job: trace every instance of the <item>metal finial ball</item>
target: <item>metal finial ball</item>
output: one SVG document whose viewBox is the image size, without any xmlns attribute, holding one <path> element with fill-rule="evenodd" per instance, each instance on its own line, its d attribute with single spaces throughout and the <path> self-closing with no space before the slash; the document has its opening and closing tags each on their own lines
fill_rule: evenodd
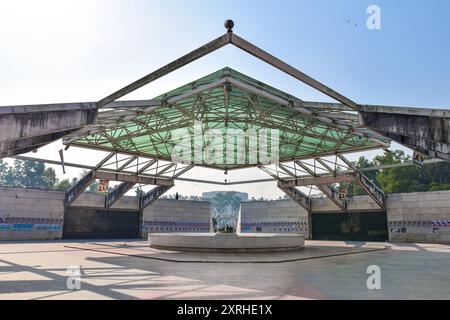
<svg viewBox="0 0 450 320">
<path fill-rule="evenodd" d="M 228 31 L 229 32 L 231 32 L 234 26 L 234 24 L 233 20 L 229 19 L 225 21 L 224 25 L 225 27 Z"/>
</svg>

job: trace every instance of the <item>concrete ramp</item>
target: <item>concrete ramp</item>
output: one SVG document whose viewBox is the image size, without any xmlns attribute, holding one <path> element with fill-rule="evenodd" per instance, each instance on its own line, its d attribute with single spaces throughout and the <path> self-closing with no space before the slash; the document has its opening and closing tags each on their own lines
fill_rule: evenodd
<svg viewBox="0 0 450 320">
<path fill-rule="evenodd" d="M 0 107 L 0 158 L 17 155 L 23 153 L 29 152 L 61 138 L 65 135 L 79 129 L 85 125 L 95 123 L 97 118 L 97 109 L 94 102 L 88 103 L 74 103 L 52 104 L 13 106 Z"/>
</svg>

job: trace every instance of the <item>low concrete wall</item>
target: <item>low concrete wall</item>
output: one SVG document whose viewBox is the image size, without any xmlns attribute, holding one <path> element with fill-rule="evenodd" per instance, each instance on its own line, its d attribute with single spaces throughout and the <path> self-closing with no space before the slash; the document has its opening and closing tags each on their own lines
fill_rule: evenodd
<svg viewBox="0 0 450 320">
<path fill-rule="evenodd" d="M 0 187 L 0 240 L 33 240 L 60 239 L 62 235 L 64 212 L 64 192 L 29 189 Z M 450 243 L 450 191 L 391 194 L 387 199 L 387 212 L 389 237 L 389 241 L 415 242 Z M 145 209 L 142 215 L 142 236 L 146 238 L 148 232 L 210 232 L 210 202 L 160 199 Z M 302 233 L 308 236 L 308 221 L 306 211 L 292 200 L 281 200 L 279 201 L 259 201 L 242 203 L 241 212 L 241 232 Z M 101 208 L 104 204 L 104 195 L 84 193 L 73 205 L 79 207 Z M 353 197 L 349 205 L 349 210 L 370 212 L 377 208 L 368 196 Z M 329 199 L 312 199 L 313 212 L 337 212 L 336 207 Z M 123 197 L 112 208 L 138 211 L 138 199 L 134 197 Z"/>
<path fill-rule="evenodd" d="M 308 218 L 306 210 L 294 201 L 289 199 L 284 200 L 243 202 L 241 205 L 241 232 L 287 233 L 303 233 L 308 240 L 309 236 L 309 231 Z M 373 200 L 368 196 L 354 196 L 348 204 L 348 211 L 371 212 L 379 210 L 379 208 Z M 327 198 L 312 198 L 312 209 L 314 213 L 323 213 L 336 212 L 340 210 L 332 201 Z"/>
<path fill-rule="evenodd" d="M 62 235 L 64 207 L 64 192 L 51 191 L 32 189 L 8 188 L 0 187 L 0 240 L 36 240 L 61 239 Z"/>
<path fill-rule="evenodd" d="M 278 200 L 276 201 L 259 201 L 245 202 L 241 203 L 241 232 L 245 233 L 249 232 L 253 233 L 257 232 L 270 233 L 303 233 L 306 239 L 308 236 L 308 218 L 306 210 L 304 209 L 293 200 Z"/>
<path fill-rule="evenodd" d="M 142 211 L 141 236 L 147 240 L 148 233 L 159 232 L 210 232 L 210 202 L 204 201 L 172 200 L 173 199 L 158 199 Z M 91 193 L 83 193 L 72 205 L 76 207 L 83 207 L 98 208 L 104 206 L 105 196 Z M 114 209 L 133 210 L 138 210 L 139 206 L 138 198 L 131 196 L 123 196 L 110 208 Z"/>
<path fill-rule="evenodd" d="M 436 191 L 434 192 L 423 192 L 411 193 L 393 194 L 388 197 L 387 206 L 389 237 L 390 241 L 411 242 L 450 243 L 450 191 Z"/>
<path fill-rule="evenodd" d="M 44 190 L 0 187 L 0 240 L 36 240 L 61 239 L 63 234 L 64 204 L 65 192 Z M 210 232 L 210 202 L 162 199 L 158 199 L 142 212 L 141 232 L 142 238 L 147 238 L 148 232 Z M 100 194 L 84 193 L 73 203 L 73 207 L 84 208 L 103 208 L 105 196 Z M 125 196 L 118 200 L 110 209 L 139 211 L 139 203 L 137 198 L 132 196 Z"/>
<path fill-rule="evenodd" d="M 424 192 L 397 194 L 388 195 L 386 203 L 389 234 L 389 241 L 410 242 L 450 243 L 450 191 L 438 191 L 434 192 Z M 309 228 L 306 211 L 292 200 L 281 200 L 277 201 L 266 201 L 244 202 L 241 207 L 241 232 L 259 232 L 304 233 L 307 238 Z M 354 196 L 348 204 L 348 210 L 358 212 L 375 212 L 379 209 L 369 196 Z M 331 212 L 338 212 L 338 208 L 328 198 L 312 198 L 312 205 L 313 213 L 317 214 Z"/>
</svg>

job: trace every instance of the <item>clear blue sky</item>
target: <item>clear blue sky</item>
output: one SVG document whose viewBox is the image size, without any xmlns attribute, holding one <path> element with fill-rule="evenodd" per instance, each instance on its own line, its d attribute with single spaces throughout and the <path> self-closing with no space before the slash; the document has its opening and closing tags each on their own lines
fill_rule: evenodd
<svg viewBox="0 0 450 320">
<path fill-rule="evenodd" d="M 108 0 L 100 1 L 0 1 L 0 105 L 87 101 L 97 101 L 110 93 L 224 33 L 223 21 L 231 17 L 235 22 L 234 32 L 282 59 L 359 103 L 446 108 L 450 107 L 450 0 L 398 0 L 382 1 L 378 0 L 252 1 L 194 1 L 129 1 Z M 329 99 L 235 48 L 227 47 L 138 91 L 126 98 L 150 98 L 226 66 L 231 67 L 306 100 L 328 101 Z M 381 7 L 381 30 L 370 31 L 366 28 L 367 8 L 371 3 Z M 47 148 L 52 157 L 57 156 L 55 150 Z M 46 157 L 45 150 L 37 153 Z"/>
</svg>

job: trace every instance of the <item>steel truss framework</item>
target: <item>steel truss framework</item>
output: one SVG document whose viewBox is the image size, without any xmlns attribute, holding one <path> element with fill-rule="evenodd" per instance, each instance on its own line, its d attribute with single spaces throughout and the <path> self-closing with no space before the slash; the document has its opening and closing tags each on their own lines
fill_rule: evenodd
<svg viewBox="0 0 450 320">
<path fill-rule="evenodd" d="M 358 126 L 358 114 L 359 106 L 354 102 L 314 79 L 234 34 L 231 27 L 227 27 L 229 32 L 104 98 L 96 103 L 97 108 L 103 108 L 107 110 L 99 113 L 97 123 L 87 126 L 69 135 L 64 139 L 64 143 L 165 160 L 170 160 L 175 143 L 179 143 L 178 138 L 188 135 L 192 138 L 194 121 L 203 121 L 202 133 L 208 129 L 224 130 L 231 129 L 279 129 L 280 162 L 373 148 L 387 147 L 390 140 L 375 132 Z M 343 104 L 346 110 L 330 110 L 326 107 L 321 110 L 309 108 L 305 102 L 228 68 L 226 68 L 152 100 L 126 101 L 115 101 L 119 98 L 228 44 L 233 45 L 297 79 Z M 215 157 L 214 163 L 200 164 L 222 169 L 230 169 L 261 164 L 260 158 L 254 163 L 247 158 L 242 163 L 221 161 L 228 158 L 230 152 L 237 153 L 233 150 L 222 150 Z M 200 148 L 202 149 L 213 142 L 203 139 Z M 246 141 L 246 155 L 250 147 Z M 187 144 L 184 149 L 194 148 Z M 228 21 L 228 26 L 235 25 Z"/>
<path fill-rule="evenodd" d="M 66 192 L 65 205 L 70 206 L 95 179 L 102 179 L 122 182 L 112 189 L 105 195 L 105 208 L 109 208 L 137 184 L 139 185 L 156 185 L 153 189 L 148 192 L 141 195 L 138 207 L 142 210 L 149 205 L 167 191 L 174 186 L 174 179 L 191 169 L 193 166 L 160 161 L 156 159 L 144 159 L 134 156 L 128 156 L 122 157 L 116 153 L 111 153 L 83 176 L 71 189 Z"/>
<path fill-rule="evenodd" d="M 293 165 L 280 164 L 273 166 L 262 166 L 259 168 L 278 181 L 278 187 L 309 212 L 311 212 L 311 203 L 310 199 L 311 191 L 315 189 L 321 192 L 326 196 L 342 211 L 347 211 L 347 204 L 346 200 L 340 198 L 339 193 L 335 186 L 336 184 L 349 183 L 357 183 L 374 201 L 382 210 L 385 210 L 385 194 L 352 163 L 342 155 L 338 154 L 333 159 L 317 157 L 310 161 L 297 160 L 293 162 Z M 310 189 L 308 194 L 297 189 L 296 187 L 300 187 Z"/>
<path fill-rule="evenodd" d="M 112 152 L 108 157 L 88 172 L 84 178 L 67 193 L 66 202 L 70 205 L 95 178 L 123 181 L 105 197 L 105 206 L 109 207 L 137 183 L 159 185 L 140 200 L 140 208 L 144 207 L 171 187 L 174 179 L 192 167 L 192 162 L 176 173 L 178 164 L 170 163 L 149 175 L 147 171 L 162 160 L 171 161 L 175 144 L 179 143 L 179 137 L 189 136 L 193 140 L 195 121 L 202 121 L 201 134 L 210 129 L 223 130 L 232 129 L 248 130 L 279 129 L 280 162 L 274 170 L 258 161 L 251 163 L 246 157 L 242 163 L 216 161 L 229 158 L 230 150 L 220 150 L 213 164 L 203 165 L 226 170 L 256 165 L 276 179 L 279 187 L 310 212 L 311 204 L 309 196 L 297 189 L 296 186 L 314 186 L 333 201 L 342 210 L 346 210 L 346 203 L 339 198 L 333 184 L 343 182 L 357 182 L 380 206 L 384 208 L 384 194 L 347 160 L 340 154 L 374 148 L 387 148 L 391 140 L 370 129 L 359 126 L 359 113 L 361 106 L 330 88 L 238 36 L 232 32 L 233 23 L 227 21 L 228 32 L 214 40 L 115 92 L 96 103 L 96 107 L 104 110 L 98 114 L 98 121 L 66 136 L 64 140 L 65 144 L 104 150 Z M 328 105 L 303 101 L 228 68 L 219 71 L 152 100 L 120 101 L 116 100 L 167 74 L 184 66 L 228 44 L 233 45 L 254 56 L 341 103 L 332 108 Z M 130 156 L 119 165 L 116 158 L 116 169 L 108 168 L 107 162 L 118 153 L 126 154 Z M 189 144 L 182 146 L 195 157 L 195 147 Z M 201 150 L 215 142 L 203 139 L 200 146 Z M 143 165 L 137 163 L 141 157 L 153 158 Z M 134 162 L 136 167 L 135 174 L 126 172 Z M 334 164 L 323 157 L 336 154 Z M 174 169 L 172 179 L 161 175 Z M 246 155 L 251 146 L 245 141 Z M 314 159 L 312 165 L 305 159 Z M 294 161 L 291 167 L 286 161 Z M 264 148 L 258 144 L 255 149 Z M 285 177 L 281 177 L 280 172 L 284 173 Z"/>
<path fill-rule="evenodd" d="M 262 164 L 260 152 L 270 153 L 271 144 L 263 144 L 259 138 L 264 130 L 277 130 L 277 139 L 280 161 L 309 158 L 320 155 L 334 154 L 338 152 L 350 152 L 388 146 L 388 141 L 377 134 L 369 132 L 358 127 L 352 115 L 337 117 L 333 114 L 318 113 L 302 107 L 301 100 L 252 79 L 229 68 L 226 68 L 152 100 L 160 102 L 153 108 L 138 109 L 128 108 L 124 118 L 116 118 L 119 113 L 116 109 L 99 113 L 99 122 L 66 137 L 65 142 L 74 145 L 156 158 L 171 161 L 175 145 L 184 152 L 188 162 L 220 169 L 232 169 Z M 222 139 L 211 139 L 204 136 L 210 128 L 224 137 L 232 130 L 239 130 L 244 133 L 253 130 L 255 137 L 242 135 L 243 160 L 236 159 L 241 155 L 235 146 L 227 149 Z M 212 148 L 216 150 L 213 160 L 207 163 L 202 158 L 198 159 L 197 149 Z M 259 151 L 258 158 L 251 159 L 251 151 Z M 109 117 L 116 120 L 108 121 Z M 200 123 L 199 128 L 194 125 Z"/>
<path fill-rule="evenodd" d="M 341 199 L 335 186 L 338 183 L 358 183 L 378 205 L 380 209 L 385 210 L 385 196 L 383 192 L 348 160 L 343 155 L 337 154 L 332 161 L 328 158 L 315 157 L 312 161 L 304 160 L 296 160 L 292 164 L 282 163 L 270 166 L 258 167 L 278 181 L 278 187 L 310 213 L 311 209 L 311 191 L 315 189 L 321 192 L 337 205 L 340 210 L 347 211 L 347 202 Z M 194 166 L 161 161 L 156 159 L 144 159 L 134 156 L 127 156 L 120 158 L 117 153 L 110 153 L 71 188 L 66 194 L 65 203 L 69 207 L 95 179 L 103 179 L 122 182 L 105 194 L 105 208 L 109 208 L 137 184 L 157 186 L 141 196 L 139 202 L 139 207 L 141 211 L 175 185 L 174 181 Z M 309 195 L 303 192 L 295 187 L 309 187 Z"/>
<path fill-rule="evenodd" d="M 103 99 L 96 104 L 98 108 L 106 107 L 107 111 L 98 113 L 98 123 L 87 126 L 63 139 L 65 144 L 123 153 L 132 156 L 116 169 L 113 180 L 124 181 L 105 196 L 105 207 L 109 207 L 134 186 L 143 172 L 137 172 L 129 182 L 120 173 L 140 157 L 152 157 L 150 165 L 160 159 L 170 161 L 176 144 L 180 143 L 180 137 L 190 137 L 182 148 L 191 154 L 191 160 L 196 159 L 198 151 L 194 145 L 196 121 L 202 123 L 200 129 L 202 137 L 209 128 L 225 133 L 229 129 L 238 129 L 242 131 L 255 130 L 272 129 L 279 130 L 279 162 L 294 161 L 294 172 L 286 164 L 279 163 L 278 167 L 290 176 L 289 180 L 280 179 L 278 175 L 273 175 L 268 168 L 264 167 L 260 158 L 256 157 L 256 163 L 251 162 L 249 154 L 252 147 L 260 152 L 265 146 L 259 144 L 252 146 L 248 138 L 244 137 L 245 155 L 242 162 L 236 161 L 239 151 L 220 149 L 213 162 L 206 165 L 201 158 L 200 164 L 224 170 L 257 165 L 277 179 L 279 187 L 310 212 L 310 198 L 294 187 L 301 181 L 297 174 L 297 166 L 312 177 L 311 185 L 315 185 L 342 210 L 346 210 L 346 203 L 340 200 L 332 184 L 344 176 L 333 169 L 320 157 L 335 154 L 389 146 L 389 140 L 375 132 L 359 126 L 358 115 L 359 105 L 319 82 L 234 34 L 231 27 L 226 34 L 142 78 Z M 151 100 L 137 101 L 123 101 L 121 105 L 115 100 L 229 43 L 251 54 L 338 101 L 344 105 L 345 110 L 322 108 L 316 105 L 312 109 L 303 101 L 228 68 L 224 69 Z M 71 203 L 94 179 L 107 174 L 100 174 L 102 167 L 107 167 L 104 160 L 68 192 L 67 203 Z M 384 199 L 379 201 L 377 189 L 348 162 L 349 169 L 355 172 L 347 175 L 355 178 L 369 194 L 376 194 L 377 203 L 384 207 Z M 169 184 L 153 182 L 159 186 L 140 199 L 140 207 L 143 208 L 173 185 L 173 178 Z M 317 173 L 316 161 L 329 172 L 336 181 L 319 182 L 328 178 Z M 199 146 L 202 151 L 216 142 L 202 138 Z M 315 158 L 312 170 L 303 159 Z M 166 170 L 178 166 L 172 163 L 167 165 Z M 180 173 L 190 170 L 191 165 Z M 217 141 L 218 145 L 223 145 L 223 141 Z"/>
<path fill-rule="evenodd" d="M 358 183 L 382 209 L 385 205 L 385 196 L 362 172 L 365 168 L 359 170 L 341 154 L 376 148 L 387 148 L 393 139 L 428 155 L 448 159 L 449 141 L 448 128 L 449 110 L 413 110 L 409 107 L 407 112 L 422 113 L 423 118 L 432 124 L 428 127 L 440 129 L 429 132 L 441 133 L 441 137 L 432 136 L 427 132 L 420 132 L 419 139 L 415 138 L 414 126 L 407 126 L 400 139 L 390 132 L 389 123 L 384 126 L 370 126 L 371 122 L 384 122 L 392 112 L 404 111 L 391 107 L 360 105 L 240 37 L 232 32 L 234 23 L 226 21 L 227 33 L 117 91 L 97 102 L 85 104 L 98 110 L 97 122 L 70 133 L 64 137 L 64 144 L 112 152 L 96 166 L 82 166 L 90 171 L 66 193 L 66 205 L 71 205 L 82 192 L 97 178 L 122 182 L 105 196 L 105 207 L 109 208 L 122 196 L 138 183 L 158 186 L 140 198 L 140 209 L 144 208 L 173 186 L 175 179 L 217 184 L 224 184 L 219 182 L 183 178 L 179 177 L 195 164 L 224 170 L 257 166 L 273 177 L 269 179 L 241 181 L 227 184 L 255 183 L 277 180 L 279 187 L 310 213 L 311 209 L 310 192 L 315 188 L 328 197 L 343 211 L 347 209 L 347 203 L 340 198 L 334 186 L 337 183 Z M 182 87 L 150 100 L 116 101 L 124 96 L 228 44 L 233 45 L 326 95 L 340 103 L 325 103 L 304 101 L 253 79 L 229 68 L 225 68 Z M 268 153 L 269 146 L 259 142 L 252 146 L 249 136 L 244 138 L 245 155 L 242 162 L 236 161 L 240 150 L 220 149 L 221 141 L 202 138 L 199 145 L 195 145 L 195 122 L 201 122 L 200 132 L 202 136 L 210 128 L 224 133 L 231 128 L 243 131 L 255 130 L 258 136 L 264 130 L 278 130 L 279 159 L 280 163 L 272 167 L 264 165 L 259 157 L 251 160 L 249 155 L 251 148 Z M 208 147 L 219 147 L 212 163 L 189 161 L 179 164 L 171 162 L 175 145 L 180 146 L 180 140 L 185 137 L 191 138 L 181 143 L 181 148 L 193 158 L 198 161 L 198 153 Z M 366 114 L 379 110 L 387 115 L 373 119 Z M 309 194 L 301 192 L 298 188 L 310 187 Z M 326 156 L 334 156 L 336 161 L 330 161 Z M 417 120 L 407 118 L 405 123 Z"/>
</svg>

